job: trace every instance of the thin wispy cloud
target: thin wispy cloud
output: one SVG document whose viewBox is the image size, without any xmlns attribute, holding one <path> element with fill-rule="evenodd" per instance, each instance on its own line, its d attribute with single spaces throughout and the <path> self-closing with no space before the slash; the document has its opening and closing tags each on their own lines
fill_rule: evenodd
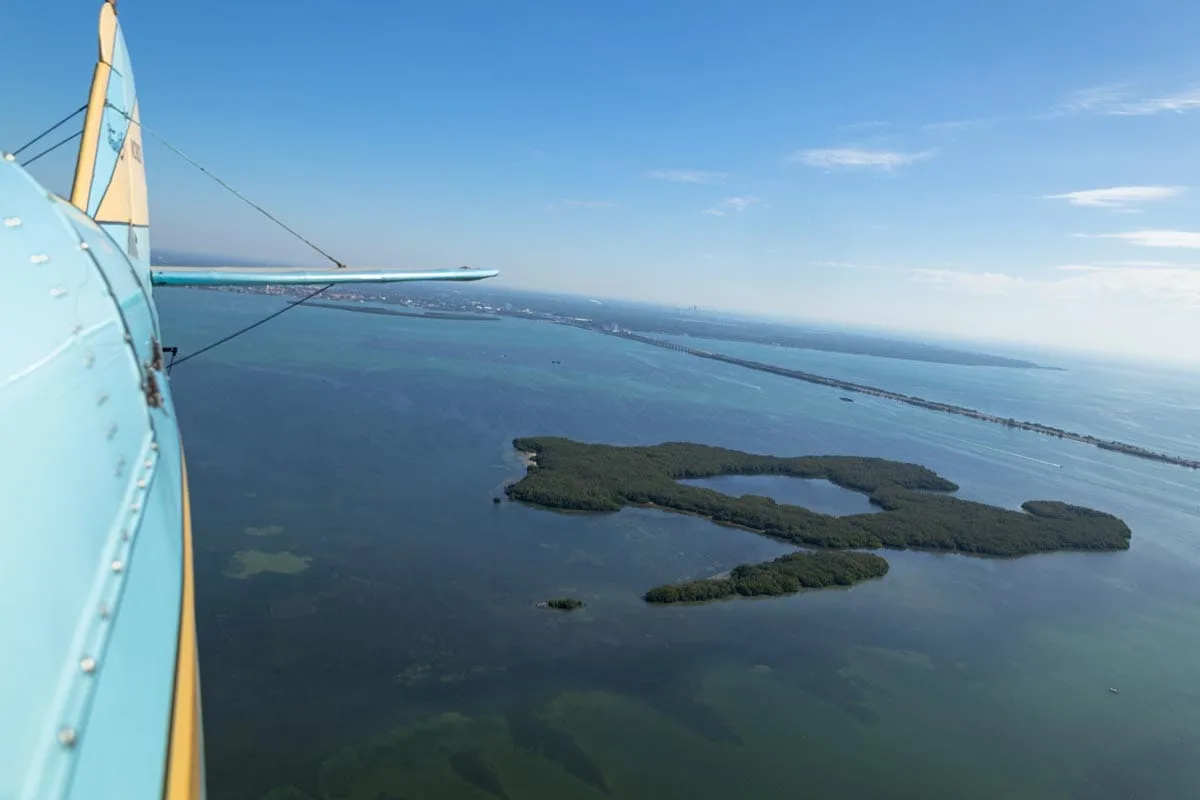
<svg viewBox="0 0 1200 800">
<path fill-rule="evenodd" d="M 751 206 L 760 203 L 759 198 L 752 196 L 735 196 L 724 199 L 721 204 L 740 212 L 745 210 Z"/>
<path fill-rule="evenodd" d="M 614 201 L 609 201 L 605 200 L 595 201 L 579 200 L 565 199 L 560 201 L 561 205 L 586 208 L 615 208 L 620 207 L 620 204 Z"/>
<path fill-rule="evenodd" d="M 1138 246 L 1164 248 L 1183 248 L 1200 249 L 1200 232 L 1150 229 L 1145 229 L 1136 231 L 1102 234 L 1075 234 L 1081 238 L 1096 238 L 1120 240 Z"/>
<path fill-rule="evenodd" d="M 1077 191 L 1060 194 L 1047 195 L 1042 199 L 1062 199 L 1075 206 L 1130 210 L 1128 206 L 1139 203 L 1167 200 L 1178 197 L 1186 191 L 1185 187 L 1165 186 L 1126 186 L 1098 189 Z"/>
<path fill-rule="evenodd" d="M 1131 83 L 1119 83 L 1093 87 L 1074 92 L 1056 110 L 1058 114 L 1091 114 L 1111 116 L 1146 116 L 1164 113 L 1183 113 L 1200 109 L 1200 85 L 1195 86 L 1164 94 L 1143 94 L 1136 91 Z"/>
<path fill-rule="evenodd" d="M 612 208 L 619 208 L 620 204 L 616 202 L 603 200 L 595 201 L 568 199 L 562 199 L 556 202 L 548 204 L 544 206 L 544 211 L 553 213 L 559 211 L 564 207 L 599 209 Z"/>
<path fill-rule="evenodd" d="M 717 183 L 727 178 L 729 173 L 686 169 L 663 169 L 647 172 L 646 177 L 653 179 L 680 183 L 699 184 L 706 184 Z"/>
<path fill-rule="evenodd" d="M 816 260 L 808 263 L 812 266 L 827 269 L 842 269 L 865 270 L 896 272 L 909 272 L 908 268 L 864 263 L 830 260 Z"/>
<path fill-rule="evenodd" d="M 761 203 L 760 198 L 753 196 L 732 196 L 721 200 L 716 206 L 703 210 L 701 213 L 712 216 L 726 216 L 731 212 L 743 212 L 750 207 Z"/>
<path fill-rule="evenodd" d="M 838 126 L 838 129 L 845 131 L 856 131 L 877 130 L 890 127 L 891 123 L 884 121 L 874 120 Z"/>
<path fill-rule="evenodd" d="M 1097 261 L 1087 264 L 1068 264 L 1055 267 L 1055 269 L 1067 271 L 1076 270 L 1091 270 L 1099 268 L 1163 268 L 1200 270 L 1200 263 L 1183 263 L 1172 261 L 1136 259 L 1123 259 L 1121 260 L 1105 260 Z"/>
<path fill-rule="evenodd" d="M 813 167 L 828 169 L 869 169 L 889 171 L 932 157 L 932 152 L 909 152 L 852 148 L 848 147 L 799 150 L 790 155 L 787 160 L 792 163 L 798 163 Z"/>
<path fill-rule="evenodd" d="M 1131 85 L 1126 83 L 1119 83 L 1090 87 L 1073 92 L 1054 110 L 1060 114 L 1087 113 L 1105 113 L 1105 109 L 1112 108 L 1127 100 L 1131 92 Z"/>
<path fill-rule="evenodd" d="M 924 124 L 920 129 L 927 132 L 959 132 L 987 127 L 1001 120 L 997 117 L 987 117 L 944 121 Z"/>
</svg>

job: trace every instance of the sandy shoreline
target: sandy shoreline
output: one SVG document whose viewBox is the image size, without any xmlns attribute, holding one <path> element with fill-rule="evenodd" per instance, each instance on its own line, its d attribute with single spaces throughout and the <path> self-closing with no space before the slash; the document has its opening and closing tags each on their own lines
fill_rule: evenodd
<svg viewBox="0 0 1200 800">
<path fill-rule="evenodd" d="M 520 459 L 525 469 L 518 473 L 513 473 L 502 482 L 494 491 L 501 495 L 505 494 L 508 486 L 522 479 L 529 470 L 537 466 L 536 453 L 516 450 L 516 454 Z"/>
</svg>

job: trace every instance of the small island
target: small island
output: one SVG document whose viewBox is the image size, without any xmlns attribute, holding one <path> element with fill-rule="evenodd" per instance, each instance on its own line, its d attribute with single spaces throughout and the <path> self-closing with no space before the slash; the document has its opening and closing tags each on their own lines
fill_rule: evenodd
<svg viewBox="0 0 1200 800">
<path fill-rule="evenodd" d="M 727 578 L 711 578 L 655 587 L 644 595 L 645 601 L 655 603 L 698 602 L 737 595 L 748 596 L 769 596 L 793 594 L 805 588 L 823 588 L 833 586 L 847 586 L 887 574 L 889 566 L 885 559 L 874 554 L 854 551 L 803 551 L 786 555 L 762 564 L 737 566 Z"/>
<path fill-rule="evenodd" d="M 564 611 L 572 611 L 584 607 L 585 603 L 583 601 L 570 597 L 550 599 L 544 603 L 545 607 L 552 609 Z"/>
<path fill-rule="evenodd" d="M 754 454 L 688 442 L 629 447 L 581 443 L 560 437 L 516 438 L 513 446 L 527 458 L 527 475 L 504 490 L 511 499 L 554 510 L 612 512 L 630 505 L 698 515 L 798 545 L 836 551 L 856 549 L 909 548 L 995 556 L 1016 556 L 1062 550 L 1128 550 L 1131 531 L 1121 519 L 1103 512 L 1056 501 L 1028 500 L 1019 512 L 951 496 L 959 486 L 920 465 L 877 458 L 850 456 L 814 456 L 784 457 Z M 695 601 L 735 595 L 790 594 L 806 588 L 851 584 L 886 574 L 886 560 L 872 554 L 844 552 L 799 552 L 762 564 L 737 566 L 729 576 L 660 587 L 645 594 L 649 602 Z M 683 479 L 756 474 L 825 480 L 867 496 L 880 511 L 841 517 L 822 514 L 755 495 L 734 497 L 706 488 L 679 483 Z"/>
</svg>

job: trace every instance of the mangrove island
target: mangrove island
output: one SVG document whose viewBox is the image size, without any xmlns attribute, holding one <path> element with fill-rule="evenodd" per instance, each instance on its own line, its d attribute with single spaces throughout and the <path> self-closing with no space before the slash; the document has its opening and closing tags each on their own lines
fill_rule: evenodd
<svg viewBox="0 0 1200 800">
<path fill-rule="evenodd" d="M 609 512 L 628 506 L 650 507 L 702 516 L 805 547 L 826 548 L 817 552 L 797 552 L 763 564 L 738 566 L 726 577 L 653 588 L 645 597 L 649 602 L 672 602 L 732 596 L 790 594 L 806 588 L 852 584 L 887 573 L 886 560 L 868 553 L 844 552 L 851 549 L 914 548 L 979 555 L 1012 556 L 1063 550 L 1125 550 L 1132 534 L 1125 522 L 1102 511 L 1049 500 L 1027 501 L 1016 511 L 953 497 L 959 486 L 921 465 L 853 455 L 783 457 L 753 454 L 690 442 L 628 447 L 577 442 L 560 437 L 516 438 L 513 446 L 528 457 L 527 475 L 504 489 L 511 499 L 555 510 Z M 825 480 L 867 496 L 881 511 L 840 517 L 827 515 L 757 495 L 734 497 L 706 488 L 679 483 L 683 479 L 756 474 Z"/>
<path fill-rule="evenodd" d="M 547 608 L 564 611 L 572 611 L 581 608 L 585 605 L 583 601 L 570 597 L 565 597 L 548 600 L 545 604 Z"/>
</svg>

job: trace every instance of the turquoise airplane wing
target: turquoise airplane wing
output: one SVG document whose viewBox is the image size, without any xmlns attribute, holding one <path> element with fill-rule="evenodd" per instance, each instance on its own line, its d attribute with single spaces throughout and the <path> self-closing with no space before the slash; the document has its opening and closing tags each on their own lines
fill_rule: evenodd
<svg viewBox="0 0 1200 800">
<path fill-rule="evenodd" d="M 150 271 L 153 284 L 163 286 L 232 286 L 296 284 L 388 283 L 422 281 L 474 281 L 494 277 L 499 274 L 497 270 L 462 268 L 456 269 L 413 271 L 379 268 L 230 267 L 199 267 L 153 266 Z"/>
</svg>

